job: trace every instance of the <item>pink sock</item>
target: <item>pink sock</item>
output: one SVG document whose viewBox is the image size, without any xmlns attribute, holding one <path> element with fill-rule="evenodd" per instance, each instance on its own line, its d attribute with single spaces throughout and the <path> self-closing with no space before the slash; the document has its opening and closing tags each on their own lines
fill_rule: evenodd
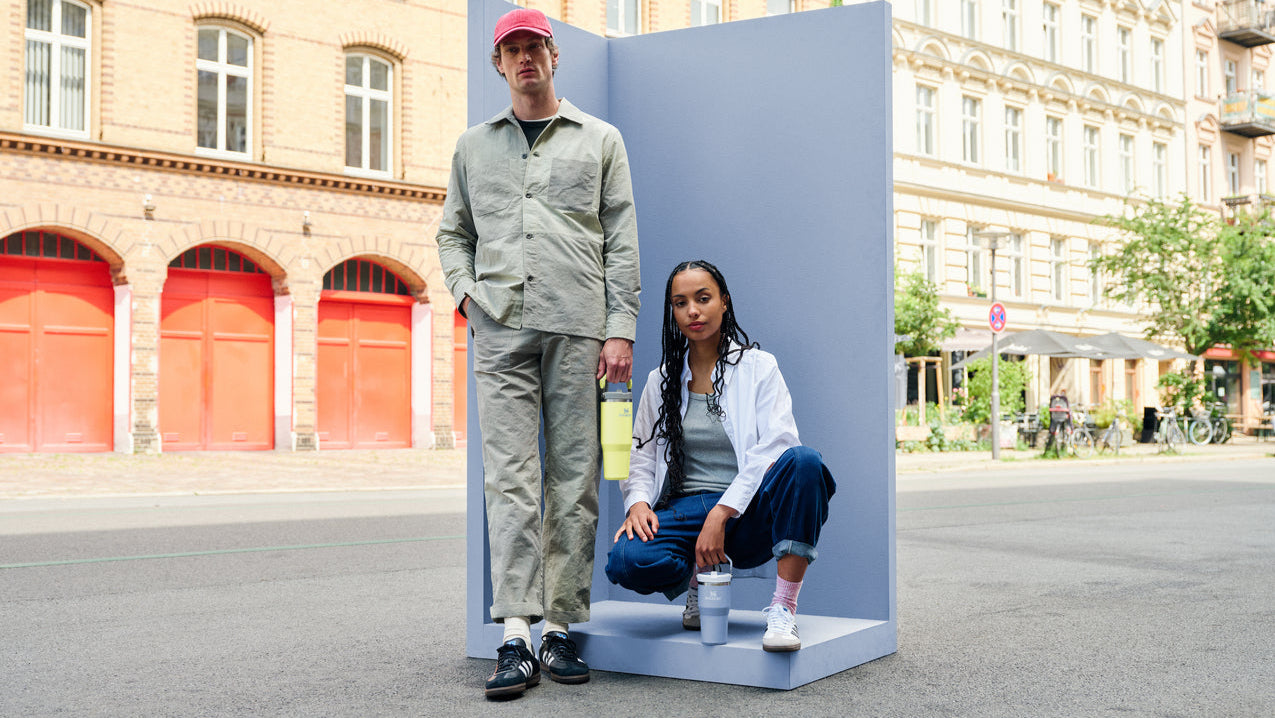
<svg viewBox="0 0 1275 718">
<path fill-rule="evenodd" d="M 776 579 L 776 586 L 771 605 L 778 604 L 786 606 L 791 612 L 796 613 L 797 603 L 797 598 L 802 585 L 802 581 L 791 582 L 777 576 Z"/>
</svg>

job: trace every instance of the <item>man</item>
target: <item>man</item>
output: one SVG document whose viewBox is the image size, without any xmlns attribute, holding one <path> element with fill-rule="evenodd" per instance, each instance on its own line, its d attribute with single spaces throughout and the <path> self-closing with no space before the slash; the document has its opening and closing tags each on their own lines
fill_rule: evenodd
<svg viewBox="0 0 1275 718">
<path fill-rule="evenodd" d="M 557 682 L 583 683 L 590 673 L 569 636 L 569 623 L 588 620 L 598 502 L 599 455 L 597 381 L 624 382 L 630 379 L 639 289 L 637 233 L 627 157 L 619 131 L 555 96 L 553 80 L 559 56 L 548 19 L 538 10 L 516 9 L 497 20 L 491 62 L 508 83 L 512 105 L 497 116 L 466 131 L 458 141 L 437 241 L 445 280 L 474 338 L 474 371 L 481 431 L 493 594 L 491 617 L 505 626 L 496 669 L 486 683 L 486 696 L 514 696 L 539 682 L 541 667 Z M 542 410 L 545 436 L 544 509 L 541 521 L 541 476 L 538 443 Z M 530 625 L 545 618 L 538 664 L 531 651 Z"/>
</svg>

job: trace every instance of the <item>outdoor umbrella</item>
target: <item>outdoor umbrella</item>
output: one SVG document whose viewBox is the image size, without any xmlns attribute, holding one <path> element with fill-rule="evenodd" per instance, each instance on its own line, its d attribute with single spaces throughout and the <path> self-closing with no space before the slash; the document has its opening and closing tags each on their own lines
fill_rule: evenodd
<svg viewBox="0 0 1275 718">
<path fill-rule="evenodd" d="M 1077 339 L 1072 336 L 1048 330 L 1037 329 L 1020 332 L 1001 337 L 998 341 L 997 351 L 1002 354 L 1059 356 L 1064 357 L 1079 357 L 1090 356 L 1076 346 Z M 960 368 L 973 361 L 990 355 L 992 347 L 988 347 L 972 355 L 953 365 L 953 368 Z"/>
<path fill-rule="evenodd" d="M 1113 357 L 1132 359 L 1137 358 L 1145 358 L 1163 361 L 1177 359 L 1197 360 L 1199 357 L 1183 351 L 1164 346 L 1139 338 L 1129 337 L 1116 332 L 1112 332 L 1107 334 L 1086 338 L 1086 341 L 1102 349 L 1110 352 Z"/>
</svg>

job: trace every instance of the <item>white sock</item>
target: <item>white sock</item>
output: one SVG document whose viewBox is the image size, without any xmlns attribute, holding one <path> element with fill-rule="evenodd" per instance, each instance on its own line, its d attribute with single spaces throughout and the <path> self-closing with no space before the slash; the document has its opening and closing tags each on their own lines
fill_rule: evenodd
<svg viewBox="0 0 1275 718">
<path fill-rule="evenodd" d="M 529 617 L 506 617 L 504 620 L 504 636 L 501 643 L 505 643 L 514 638 L 521 638 L 529 649 L 531 647 L 530 628 Z"/>
<path fill-rule="evenodd" d="M 542 639 L 549 633 L 557 631 L 566 634 L 568 633 L 568 624 L 562 624 L 550 621 L 546 619 L 542 631 Z"/>
</svg>

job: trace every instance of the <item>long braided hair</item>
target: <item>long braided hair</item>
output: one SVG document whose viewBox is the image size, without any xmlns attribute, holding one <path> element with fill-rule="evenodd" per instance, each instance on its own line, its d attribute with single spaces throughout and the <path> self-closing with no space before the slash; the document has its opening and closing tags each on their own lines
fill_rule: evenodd
<svg viewBox="0 0 1275 718">
<path fill-rule="evenodd" d="M 745 331 L 738 325 L 729 291 L 723 275 L 717 267 L 703 259 L 681 262 L 671 271 L 666 284 L 662 332 L 661 382 L 660 387 L 661 401 L 657 420 L 650 436 L 644 440 L 637 438 L 639 448 L 658 438 L 664 445 L 671 495 L 679 494 L 685 478 L 682 418 L 682 372 L 690 342 L 677 326 L 671 299 L 673 279 L 682 272 L 698 268 L 705 271 L 714 279 L 725 305 L 717 350 L 717 361 L 709 410 L 720 420 L 726 414 L 717 402 L 722 394 L 725 366 L 738 364 L 744 351 L 761 346 L 751 341 Z"/>
</svg>

